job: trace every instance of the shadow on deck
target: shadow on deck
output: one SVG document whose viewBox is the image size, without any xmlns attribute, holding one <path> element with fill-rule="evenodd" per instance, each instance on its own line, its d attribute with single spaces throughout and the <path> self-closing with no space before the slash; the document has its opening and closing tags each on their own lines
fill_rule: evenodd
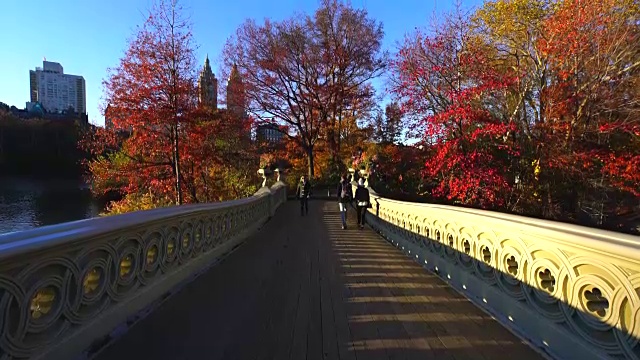
<svg viewBox="0 0 640 360">
<path fill-rule="evenodd" d="M 440 280 L 409 259 L 371 230 L 358 230 L 353 225 L 347 230 L 341 230 L 337 203 L 329 201 L 311 201 L 309 216 L 300 217 L 297 202 L 289 202 L 278 211 L 275 217 L 233 254 L 186 286 L 95 356 L 96 359 L 415 359 L 493 359 L 498 358 L 539 359 L 539 355 L 486 314 Z M 355 213 L 350 210 L 350 224 L 355 223 Z"/>
</svg>

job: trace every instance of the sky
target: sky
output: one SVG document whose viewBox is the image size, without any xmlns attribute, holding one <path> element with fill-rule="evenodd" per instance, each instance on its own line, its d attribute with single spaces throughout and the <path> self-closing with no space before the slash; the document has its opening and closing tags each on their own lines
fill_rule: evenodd
<svg viewBox="0 0 640 360">
<path fill-rule="evenodd" d="M 104 121 L 101 110 L 104 101 L 102 82 L 107 75 L 108 68 L 117 66 L 135 32 L 136 26 L 143 23 L 154 0 L 30 0 L 2 0 L 3 15 L 0 24 L 0 101 L 23 109 L 29 98 L 29 71 L 42 64 L 43 59 L 61 63 L 65 73 L 84 76 L 86 82 L 87 108 L 90 122 L 103 127 Z M 221 52 L 226 41 L 246 19 L 251 18 L 260 22 L 265 19 L 282 20 L 300 12 L 312 14 L 319 4 L 319 0 L 239 0 L 223 1 L 201 0 L 180 0 L 193 25 L 194 40 L 198 47 L 196 53 L 199 61 L 203 62 L 208 53 L 214 71 L 218 78 Z M 398 42 L 417 28 L 426 28 L 434 15 L 453 10 L 454 0 L 350 0 L 353 7 L 366 9 L 370 16 L 382 22 L 385 30 L 384 49 L 394 52 L 397 48 Z M 481 4 L 481 0 L 462 0 L 462 6 L 467 9 Z M 380 80 L 377 87 L 382 92 L 384 87 Z"/>
</svg>

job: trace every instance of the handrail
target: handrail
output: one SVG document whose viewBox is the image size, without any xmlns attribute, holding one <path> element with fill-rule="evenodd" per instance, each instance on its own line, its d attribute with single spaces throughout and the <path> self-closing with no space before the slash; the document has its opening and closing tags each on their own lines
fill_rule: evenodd
<svg viewBox="0 0 640 360">
<path fill-rule="evenodd" d="M 255 195 L 248 198 L 218 203 L 178 206 L 77 221 L 0 235 L 0 359 L 43 358 L 48 359 L 75 358 L 95 341 L 100 341 L 120 324 L 155 302 L 182 282 L 198 273 L 238 246 L 244 239 L 262 226 L 286 200 L 286 184 L 277 181 L 271 188 L 263 187 Z"/>
<path fill-rule="evenodd" d="M 528 217 L 520 215 L 510 214 L 487 210 L 459 207 L 449 205 L 422 203 L 411 203 L 382 197 L 371 189 L 372 200 L 381 199 L 390 204 L 400 204 L 405 207 L 412 207 L 451 212 L 455 215 L 466 215 L 483 217 L 488 221 L 498 221 L 557 232 L 567 235 L 572 237 L 563 237 L 557 240 L 569 243 L 575 246 L 596 249 L 617 256 L 628 258 L 636 258 L 640 263 L 640 236 L 606 230 L 579 225 L 550 220 Z M 586 241 L 589 246 L 584 246 Z"/>
<path fill-rule="evenodd" d="M 531 343 L 535 347 L 552 357 L 590 359 L 612 357 L 639 359 L 640 349 L 640 237 L 582 226 L 489 211 L 436 204 L 413 203 L 384 198 L 370 189 L 372 203 L 367 222 L 409 256 L 428 269 L 437 273 L 449 284 Z"/>
<path fill-rule="evenodd" d="M 247 198 L 216 203 L 198 204 L 192 204 L 145 210 L 110 216 L 93 218 L 39 227 L 33 229 L 5 234 L 0 234 L 0 261 L 7 258 L 38 249 L 44 249 L 59 245 L 70 244 L 78 240 L 87 239 L 91 237 L 104 235 L 115 232 L 120 232 L 125 229 L 145 224 L 155 223 L 166 219 L 224 209 L 233 206 L 238 206 L 255 201 L 254 196 L 265 196 L 263 193 Z"/>
</svg>

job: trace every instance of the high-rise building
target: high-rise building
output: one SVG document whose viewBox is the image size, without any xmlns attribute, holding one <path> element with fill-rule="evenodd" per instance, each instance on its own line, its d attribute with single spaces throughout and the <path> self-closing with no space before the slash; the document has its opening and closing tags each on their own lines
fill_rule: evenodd
<svg viewBox="0 0 640 360">
<path fill-rule="evenodd" d="M 30 103 L 26 103 L 28 108 L 39 102 L 47 112 L 61 112 L 72 108 L 76 113 L 86 114 L 86 87 L 84 77 L 76 75 L 64 74 L 63 68 L 61 64 L 55 62 L 51 62 L 44 60 L 42 68 L 38 67 L 34 70 L 30 70 Z"/>
<path fill-rule="evenodd" d="M 231 71 L 228 81 L 227 86 L 227 109 L 238 116 L 243 118 L 247 116 L 246 109 L 246 98 L 244 85 L 236 64 L 234 64 Z"/>
<path fill-rule="evenodd" d="M 214 109 L 217 109 L 217 97 L 218 81 L 213 73 L 211 69 L 209 60 L 207 55 L 203 69 L 201 70 L 198 82 L 199 97 L 199 101 L 200 105 Z"/>
</svg>

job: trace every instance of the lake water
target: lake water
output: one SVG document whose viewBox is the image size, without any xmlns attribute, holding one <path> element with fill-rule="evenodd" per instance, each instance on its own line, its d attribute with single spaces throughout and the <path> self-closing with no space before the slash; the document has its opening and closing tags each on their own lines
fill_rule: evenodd
<svg viewBox="0 0 640 360">
<path fill-rule="evenodd" d="M 102 210 L 102 206 L 92 198 L 88 189 L 83 189 L 80 181 L 59 180 L 55 181 L 44 181 L 20 178 L 0 178 L 0 234 L 31 229 L 36 227 L 89 218 L 97 216 Z"/>
</svg>

